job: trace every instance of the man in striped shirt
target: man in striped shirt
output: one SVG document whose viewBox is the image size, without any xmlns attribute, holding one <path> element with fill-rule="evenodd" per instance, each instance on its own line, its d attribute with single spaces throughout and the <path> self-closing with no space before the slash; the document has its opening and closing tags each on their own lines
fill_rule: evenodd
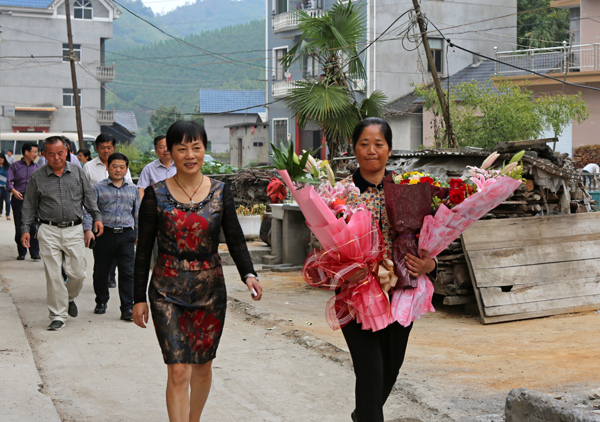
<svg viewBox="0 0 600 422">
<path fill-rule="evenodd" d="M 100 314 L 105 314 L 109 297 L 109 283 L 108 276 L 112 262 L 116 260 L 118 268 L 118 282 L 120 301 L 121 320 L 132 321 L 133 295 L 134 250 L 137 237 L 138 217 L 140 198 L 137 187 L 125 178 L 128 171 L 128 158 L 120 153 L 113 153 L 107 158 L 108 178 L 98 182 L 93 187 L 98 206 L 102 214 L 105 232 L 103 236 L 97 239 L 94 249 L 94 268 L 93 281 L 96 305 L 93 313 Z"/>
<path fill-rule="evenodd" d="M 67 149 L 61 137 L 53 136 L 44 140 L 47 164 L 32 174 L 25 192 L 22 213 L 22 230 L 21 243 L 26 248 L 30 247 L 31 238 L 29 230 L 37 215 L 40 223 L 37 236 L 40 247 L 40 253 L 44 263 L 47 287 L 47 301 L 51 322 L 47 330 L 57 331 L 64 327 L 68 315 L 75 318 L 79 313 L 74 299 L 78 296 L 86 276 L 85 246 L 89 245 L 93 238 L 91 219 L 88 223 L 84 223 L 82 231 L 83 206 L 93 217 L 95 234 L 99 237 L 103 231 L 102 216 L 97 206 L 92 188 L 79 165 L 66 161 Z M 65 283 L 61 273 L 63 262 L 68 279 Z"/>
</svg>

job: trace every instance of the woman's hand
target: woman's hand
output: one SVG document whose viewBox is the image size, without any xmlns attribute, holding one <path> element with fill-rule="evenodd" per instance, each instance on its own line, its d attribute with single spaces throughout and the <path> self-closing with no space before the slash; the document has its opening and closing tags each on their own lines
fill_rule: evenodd
<svg viewBox="0 0 600 422">
<path fill-rule="evenodd" d="M 133 319 L 135 324 L 142 328 L 146 328 L 146 324 L 148 323 L 149 311 L 148 306 L 146 302 L 140 302 L 135 304 L 132 311 L 133 315 Z"/>
<path fill-rule="evenodd" d="M 252 299 L 256 301 L 260 300 L 262 296 L 262 288 L 257 278 L 252 276 L 246 278 L 246 284 L 248 289 L 251 293 Z M 256 292 L 256 296 L 252 293 Z"/>
<path fill-rule="evenodd" d="M 417 277 L 423 274 L 429 273 L 435 269 L 436 265 L 435 260 L 430 257 L 429 253 L 425 250 L 418 250 L 422 258 L 417 257 L 409 253 L 406 254 L 405 259 L 409 274 L 414 277 Z"/>
</svg>

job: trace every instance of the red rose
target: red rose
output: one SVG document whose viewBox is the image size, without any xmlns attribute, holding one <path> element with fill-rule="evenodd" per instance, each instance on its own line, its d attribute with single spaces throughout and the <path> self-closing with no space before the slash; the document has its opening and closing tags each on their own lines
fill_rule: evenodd
<svg viewBox="0 0 600 422">
<path fill-rule="evenodd" d="M 465 192 L 459 189 L 452 189 L 449 194 L 449 199 L 452 204 L 459 204 L 464 201 L 465 197 Z"/>
<path fill-rule="evenodd" d="M 435 183 L 433 178 L 425 176 L 420 178 L 420 183 L 428 183 L 432 185 Z"/>
<path fill-rule="evenodd" d="M 400 183 L 400 185 L 406 185 L 410 184 L 410 180 L 408 179 L 402 179 Z"/>
<path fill-rule="evenodd" d="M 451 178 L 449 182 L 449 184 L 452 189 L 456 189 L 461 187 L 465 184 L 464 183 L 462 179 Z"/>
</svg>

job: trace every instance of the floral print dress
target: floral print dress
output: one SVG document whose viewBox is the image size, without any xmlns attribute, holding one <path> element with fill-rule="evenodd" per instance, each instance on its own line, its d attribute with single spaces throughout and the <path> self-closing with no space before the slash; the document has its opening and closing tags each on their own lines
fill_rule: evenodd
<svg viewBox="0 0 600 422">
<path fill-rule="evenodd" d="M 139 222 L 140 228 L 134 275 L 134 303 L 145 302 L 150 260 L 155 238 L 158 245 L 158 260 L 152 272 L 148 293 L 154 325 L 165 363 L 185 363 L 198 364 L 205 363 L 215 358 L 224 323 L 227 303 L 226 288 L 218 249 L 220 228 L 223 228 L 229 249 L 242 277 L 255 273 L 237 217 L 232 194 L 229 188 L 221 182 L 210 179 L 211 189 L 206 199 L 196 204 L 184 204 L 175 200 L 170 193 L 165 180 L 147 188 L 140 209 Z"/>
</svg>

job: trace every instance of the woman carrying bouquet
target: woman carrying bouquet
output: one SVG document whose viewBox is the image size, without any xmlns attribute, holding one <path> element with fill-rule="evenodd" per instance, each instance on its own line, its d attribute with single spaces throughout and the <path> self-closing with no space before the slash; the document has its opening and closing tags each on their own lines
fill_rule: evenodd
<svg viewBox="0 0 600 422">
<path fill-rule="evenodd" d="M 226 289 L 218 250 L 220 229 L 223 228 L 229 250 L 241 276 L 255 300 L 260 300 L 262 291 L 255 272 L 237 216 L 231 191 L 224 183 L 205 177 L 201 172 L 207 144 L 205 129 L 197 123 L 180 121 L 173 124 L 166 133 L 167 145 L 177 169 L 176 175 L 146 188 L 139 212 L 139 237 L 135 262 L 133 319 L 137 325 L 144 329 L 148 321 L 149 308 L 145 299 L 152 251 L 156 238 L 159 253 L 157 262 L 153 270 L 148 293 L 155 330 L 168 371 L 166 398 L 168 414 L 170 422 L 199 421 L 210 390 L 212 375 L 211 364 L 216 355 L 223 327 L 227 302 Z"/>
<path fill-rule="evenodd" d="M 403 362 L 408 340 L 412 325 L 405 327 L 395 322 L 378 331 L 365 330 L 355 319 L 341 328 L 351 354 L 356 378 L 355 392 L 356 408 L 352 414 L 353 422 L 384 422 L 383 406 L 392 390 Z M 383 179 L 389 173 L 385 168 L 392 149 L 392 132 L 387 122 L 379 118 L 367 118 L 357 124 L 352 137 L 352 143 L 359 169 L 341 183 L 353 182 L 360 191 L 360 195 L 350 195 L 347 200 L 348 204 L 362 204 L 369 210 L 382 231 L 385 243 L 385 252 L 384 259 L 391 259 L 393 235 L 385 205 Z M 434 271 L 437 265 L 426 251 L 421 251 L 422 259 L 410 254 L 406 255 L 406 265 L 410 274 L 414 277 Z M 366 275 L 356 273 L 349 282 L 357 282 Z"/>
</svg>

